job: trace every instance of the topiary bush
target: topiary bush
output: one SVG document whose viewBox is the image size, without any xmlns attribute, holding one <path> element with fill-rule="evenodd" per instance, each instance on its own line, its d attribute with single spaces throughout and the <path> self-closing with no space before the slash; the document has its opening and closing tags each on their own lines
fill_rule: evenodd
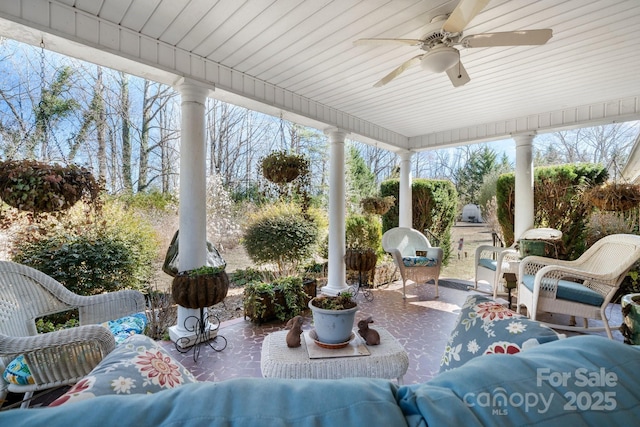
<svg viewBox="0 0 640 427">
<path fill-rule="evenodd" d="M 249 218 L 242 242 L 250 258 L 258 264 L 275 264 L 279 275 L 296 272 L 299 264 L 311 258 L 316 248 L 319 236 L 319 227 L 316 221 L 307 218 L 296 205 L 284 203 L 265 206 Z"/>
<path fill-rule="evenodd" d="M 412 227 L 421 232 L 427 230 L 436 237 L 437 241 L 428 235 L 429 239 L 433 246 L 437 246 L 443 248 L 443 264 L 447 266 L 451 251 L 451 229 L 455 222 L 457 206 L 457 192 L 454 185 L 450 181 L 442 180 L 416 179 L 412 183 Z M 396 197 L 396 202 L 387 213 L 382 216 L 382 226 L 383 232 L 398 226 L 399 220 L 399 194 L 399 179 L 390 179 L 381 183 L 381 196 L 392 196 Z"/>
</svg>

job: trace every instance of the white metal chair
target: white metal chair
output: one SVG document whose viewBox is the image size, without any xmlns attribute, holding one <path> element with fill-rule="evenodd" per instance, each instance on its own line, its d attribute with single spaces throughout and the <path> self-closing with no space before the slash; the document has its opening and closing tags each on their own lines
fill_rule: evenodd
<svg viewBox="0 0 640 427">
<path fill-rule="evenodd" d="M 98 324 L 145 310 L 145 300 L 142 293 L 132 290 L 125 290 L 92 296 L 79 296 L 66 289 L 63 285 L 44 273 L 29 267 L 12 262 L 0 261 L 0 375 L 11 360 L 23 354 L 35 384 L 23 385 L 9 384 L 0 376 L 0 401 L 4 399 L 8 391 L 16 393 L 26 393 L 22 406 L 26 408 L 33 392 L 64 385 L 74 384 L 89 373 L 115 346 L 114 336 L 107 328 Z M 37 333 L 35 320 L 43 316 L 78 308 L 80 327 L 41 334 Z"/>
<path fill-rule="evenodd" d="M 602 330 L 602 328 L 588 328 L 588 319 L 602 320 L 608 337 L 612 339 L 612 334 L 605 310 L 627 273 L 640 257 L 640 236 L 625 234 L 617 234 L 604 237 L 594 244 L 575 261 L 565 261 L 537 256 L 526 256 L 520 264 L 518 279 L 518 312 L 524 305 L 530 318 L 535 320 L 538 313 L 549 312 L 585 318 L 583 327 L 559 325 L 550 325 L 559 329 L 583 331 L 588 330 Z"/>
<path fill-rule="evenodd" d="M 403 284 L 403 297 L 406 298 L 406 284 L 407 280 L 411 280 L 417 283 L 427 282 L 433 280 L 435 284 L 436 299 L 438 296 L 438 282 L 443 256 L 443 249 L 436 247 L 432 247 L 426 236 L 417 230 L 411 228 L 401 227 L 397 227 L 391 229 L 384 233 L 382 240 L 383 249 L 393 257 L 394 261 L 400 272 Z"/>
</svg>

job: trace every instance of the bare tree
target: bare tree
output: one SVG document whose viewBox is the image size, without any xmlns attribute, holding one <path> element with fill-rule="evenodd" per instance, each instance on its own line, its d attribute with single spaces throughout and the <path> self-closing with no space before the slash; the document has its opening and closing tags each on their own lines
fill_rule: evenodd
<svg viewBox="0 0 640 427">
<path fill-rule="evenodd" d="M 129 79 L 127 74 L 119 72 L 120 96 L 120 106 L 119 110 L 121 119 L 121 136 L 122 140 L 121 153 L 121 163 L 123 184 L 125 191 L 132 192 L 133 187 L 131 166 L 132 164 L 132 146 L 130 134 L 131 127 L 130 114 L 131 105 L 129 91 Z"/>
<path fill-rule="evenodd" d="M 147 190 L 151 183 L 160 176 L 159 172 L 150 177 L 151 167 L 150 156 L 153 151 L 160 147 L 162 139 L 157 136 L 154 144 L 151 140 L 152 136 L 151 133 L 160 113 L 166 106 L 169 101 L 177 95 L 175 91 L 170 87 L 159 83 L 155 83 L 145 80 L 143 86 L 143 96 L 142 119 L 140 130 L 139 145 L 138 176 L 137 191 L 140 192 Z"/>
<path fill-rule="evenodd" d="M 621 167 L 627 159 L 634 140 L 640 128 L 640 122 L 628 122 L 584 128 L 558 132 L 541 136 L 536 139 L 535 144 L 537 150 L 536 155 L 536 163 L 540 165 L 587 162 L 601 164 L 608 168 L 612 177 L 618 172 L 617 168 Z"/>
</svg>

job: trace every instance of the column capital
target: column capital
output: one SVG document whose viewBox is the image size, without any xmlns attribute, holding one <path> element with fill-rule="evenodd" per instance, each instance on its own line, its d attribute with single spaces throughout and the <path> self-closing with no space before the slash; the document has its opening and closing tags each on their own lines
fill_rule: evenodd
<svg viewBox="0 0 640 427">
<path fill-rule="evenodd" d="M 416 153 L 413 151 L 406 151 L 405 150 L 397 152 L 397 154 L 403 162 L 404 161 L 410 161 L 413 156 Z"/>
<path fill-rule="evenodd" d="M 324 129 L 324 134 L 328 136 L 330 138 L 331 142 L 344 142 L 348 133 L 348 132 L 342 129 L 334 127 Z"/>
<path fill-rule="evenodd" d="M 516 146 L 521 145 L 530 145 L 532 144 L 534 139 L 537 134 L 536 132 L 525 132 L 527 133 L 522 133 L 512 134 L 512 139 L 516 142 Z"/>
<path fill-rule="evenodd" d="M 196 102 L 204 104 L 209 94 L 213 89 L 202 84 L 194 80 L 185 78 L 181 78 L 174 84 L 174 88 L 180 93 L 183 102 Z"/>
</svg>

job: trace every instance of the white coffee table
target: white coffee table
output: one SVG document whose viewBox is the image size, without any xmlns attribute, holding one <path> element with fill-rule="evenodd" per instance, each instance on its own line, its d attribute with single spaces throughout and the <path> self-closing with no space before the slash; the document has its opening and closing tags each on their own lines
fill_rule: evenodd
<svg viewBox="0 0 640 427">
<path fill-rule="evenodd" d="M 310 358 L 307 345 L 317 345 L 313 342 L 301 336 L 302 346 L 295 348 L 287 348 L 286 339 L 287 330 L 280 331 L 269 334 L 264 339 L 261 352 L 261 370 L 264 378 L 286 378 L 299 379 L 303 378 L 318 379 L 336 379 L 352 377 L 361 377 L 395 379 L 401 384 L 402 379 L 408 368 L 409 362 L 408 354 L 401 345 L 388 331 L 380 327 L 374 327 L 380 334 L 381 344 L 373 346 L 365 346 L 370 355 L 358 356 L 318 358 Z M 362 340 L 355 330 L 355 340 Z M 326 350 L 328 355 L 335 350 Z"/>
</svg>

